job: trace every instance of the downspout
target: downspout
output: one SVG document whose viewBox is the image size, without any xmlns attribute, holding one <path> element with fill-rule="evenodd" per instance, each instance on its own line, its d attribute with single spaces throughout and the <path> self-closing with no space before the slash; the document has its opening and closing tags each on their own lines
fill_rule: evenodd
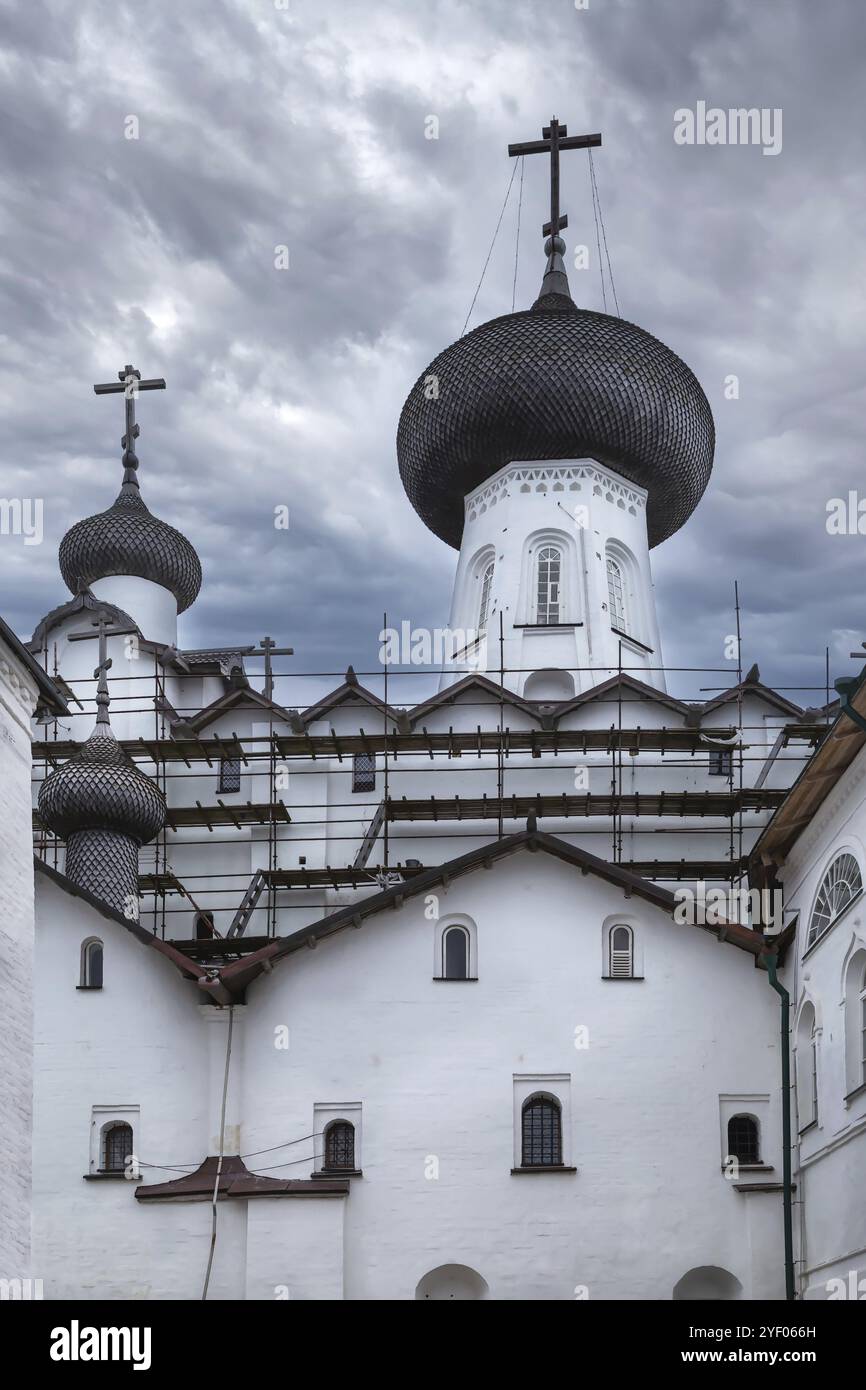
<svg viewBox="0 0 866 1390">
<path fill-rule="evenodd" d="M 780 1029 L 782 1072 L 782 1112 L 784 1249 L 786 1301 L 796 1300 L 793 1247 L 791 1148 L 790 1042 L 789 1037 L 790 1007 L 790 995 L 777 978 L 777 952 L 770 950 L 761 956 L 761 961 L 765 964 L 770 985 L 780 997 Z"/>
</svg>

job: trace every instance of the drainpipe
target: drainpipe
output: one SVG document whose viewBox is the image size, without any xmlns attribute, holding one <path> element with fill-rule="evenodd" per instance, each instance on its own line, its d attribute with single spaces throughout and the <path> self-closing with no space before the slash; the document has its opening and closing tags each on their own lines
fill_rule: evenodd
<svg viewBox="0 0 866 1390">
<path fill-rule="evenodd" d="M 791 1154 L 790 1042 L 789 1037 L 790 995 L 777 978 L 777 957 L 775 951 L 769 951 L 760 957 L 766 968 L 770 984 L 780 997 L 780 1029 L 782 1068 L 782 1130 L 783 1152 L 783 1205 L 786 1300 L 791 1301 L 796 1299 L 793 1250 Z"/>
</svg>

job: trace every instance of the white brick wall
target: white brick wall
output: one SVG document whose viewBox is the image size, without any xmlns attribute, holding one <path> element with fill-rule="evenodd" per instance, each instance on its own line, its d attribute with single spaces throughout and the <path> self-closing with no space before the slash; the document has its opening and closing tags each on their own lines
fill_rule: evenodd
<svg viewBox="0 0 866 1390">
<path fill-rule="evenodd" d="M 31 1182 L 34 890 L 30 821 L 31 795 L 30 716 L 36 704 L 37 686 L 13 652 L 0 639 L 0 905 L 0 1140 L 0 1278 L 24 1278 L 29 1274 Z"/>
</svg>

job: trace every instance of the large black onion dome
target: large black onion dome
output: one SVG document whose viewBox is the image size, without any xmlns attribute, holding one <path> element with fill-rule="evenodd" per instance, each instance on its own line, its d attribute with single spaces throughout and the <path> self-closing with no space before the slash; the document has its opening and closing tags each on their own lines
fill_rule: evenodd
<svg viewBox="0 0 866 1390">
<path fill-rule="evenodd" d="M 131 575 L 149 580 L 169 590 L 175 596 L 179 613 L 185 611 L 197 597 L 202 581 L 201 565 L 194 547 L 179 531 L 154 516 L 141 498 L 134 468 L 127 467 L 120 492 L 110 509 L 77 522 L 61 540 L 59 560 L 62 577 L 71 591 L 75 594 L 96 580 L 115 575 Z"/>
<path fill-rule="evenodd" d="M 166 808 L 163 794 L 148 777 L 139 771 L 119 746 L 109 726 L 107 716 L 100 711 L 95 729 L 75 756 L 46 778 L 40 789 L 38 803 L 40 817 L 47 828 L 65 840 L 75 833 L 87 830 L 112 831 L 129 837 L 140 846 L 153 838 L 164 825 Z"/>
<path fill-rule="evenodd" d="M 532 308 L 492 319 L 458 340 L 436 358 L 411 389 L 399 421 L 397 448 L 401 479 L 414 508 L 435 535 L 459 548 L 463 529 L 465 496 L 511 461 L 592 457 L 648 491 L 647 516 L 650 546 L 658 545 L 686 522 L 707 486 L 713 463 L 714 427 L 710 406 L 696 377 L 681 359 L 650 333 L 620 318 L 578 308 L 571 299 L 560 255 L 564 243 L 559 242 L 549 260 L 541 295 Z"/>
</svg>

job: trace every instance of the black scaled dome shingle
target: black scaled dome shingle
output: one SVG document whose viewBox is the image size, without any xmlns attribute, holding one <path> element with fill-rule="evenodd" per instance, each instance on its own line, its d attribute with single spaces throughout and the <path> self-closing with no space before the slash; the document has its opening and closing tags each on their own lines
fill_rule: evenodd
<svg viewBox="0 0 866 1390">
<path fill-rule="evenodd" d="M 169 590 L 176 598 L 179 613 L 185 611 L 194 601 L 200 589 L 202 577 L 201 564 L 193 546 L 181 533 L 152 514 L 140 495 L 137 482 L 125 481 L 115 502 L 105 511 L 79 521 L 64 536 L 59 549 L 59 560 L 62 577 L 71 591 L 76 594 L 96 580 L 114 575 L 133 575 L 149 580 Z"/>
<path fill-rule="evenodd" d="M 152 781 L 136 768 L 119 746 L 107 723 L 98 724 L 77 754 L 47 778 L 41 785 L 38 801 L 39 813 L 44 824 L 65 841 L 73 833 L 85 830 L 112 831 L 129 836 L 140 845 L 148 842 L 160 831 L 165 819 L 165 797 Z"/>
<path fill-rule="evenodd" d="M 574 306 L 561 275 L 567 293 L 543 293 L 533 307 L 488 321 L 450 346 L 435 359 L 409 393 L 401 415 L 397 440 L 400 475 L 411 503 L 429 528 L 448 544 L 459 548 L 464 524 L 464 497 L 510 461 L 592 457 L 648 491 L 647 517 L 650 546 L 659 544 L 686 522 L 708 484 L 713 462 L 714 428 L 711 409 L 695 376 L 682 360 L 655 337 L 625 320 Z M 431 377 L 438 383 L 438 398 L 427 399 Z"/>
</svg>

